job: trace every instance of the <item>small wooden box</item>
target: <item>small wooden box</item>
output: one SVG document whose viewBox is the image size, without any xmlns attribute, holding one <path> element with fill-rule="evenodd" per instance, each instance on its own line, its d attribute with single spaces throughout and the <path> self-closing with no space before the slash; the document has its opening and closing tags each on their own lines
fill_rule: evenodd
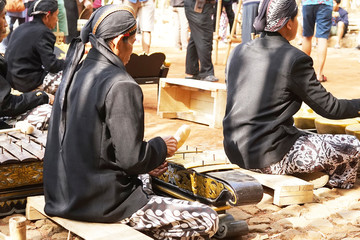
<svg viewBox="0 0 360 240">
<path fill-rule="evenodd" d="M 218 128 L 222 128 L 222 121 L 225 113 L 226 99 L 226 85 L 221 83 L 216 83 L 190 79 L 162 78 L 160 80 L 160 84 L 157 113 L 163 118 L 177 118 L 196 122 L 208 125 L 211 127 Z"/>
</svg>

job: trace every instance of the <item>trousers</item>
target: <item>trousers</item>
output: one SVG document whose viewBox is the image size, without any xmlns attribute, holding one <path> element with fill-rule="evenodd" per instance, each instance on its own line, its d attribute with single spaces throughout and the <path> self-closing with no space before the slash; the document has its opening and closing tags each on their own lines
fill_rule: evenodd
<svg viewBox="0 0 360 240">
<path fill-rule="evenodd" d="M 185 0 L 184 4 L 186 17 L 187 17 L 191 33 L 189 41 L 187 48 L 186 61 L 186 73 L 192 75 L 197 75 L 203 78 L 210 75 L 214 75 L 214 69 L 211 56 L 212 52 L 213 32 L 213 23 L 212 16 L 214 12 L 214 5 L 210 3 L 205 3 L 202 13 L 195 12 L 194 9 L 195 4 L 195 0 Z"/>
</svg>

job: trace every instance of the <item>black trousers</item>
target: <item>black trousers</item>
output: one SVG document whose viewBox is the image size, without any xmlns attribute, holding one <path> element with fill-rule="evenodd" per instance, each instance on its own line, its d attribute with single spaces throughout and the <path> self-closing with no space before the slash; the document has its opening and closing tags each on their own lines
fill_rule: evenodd
<svg viewBox="0 0 360 240">
<path fill-rule="evenodd" d="M 232 8 L 232 1 L 227 2 L 223 1 L 222 0 L 221 10 L 224 6 L 225 9 L 229 24 L 230 28 L 230 34 L 233 26 L 235 16 L 234 12 Z M 214 18 L 213 17 L 214 32 L 216 29 L 216 20 L 217 6 L 217 2 L 215 5 Z"/>
<path fill-rule="evenodd" d="M 214 75 L 214 69 L 211 58 L 213 37 L 213 26 L 212 15 L 214 12 L 214 5 L 210 3 L 205 3 L 202 13 L 195 12 L 194 10 L 195 0 L 185 0 L 184 5 L 185 9 L 185 13 L 188 20 L 191 33 L 187 49 L 186 60 L 186 73 L 192 75 L 199 75 L 199 77 L 205 77 L 210 75 Z"/>
<path fill-rule="evenodd" d="M 67 19 L 68 27 L 68 35 L 66 38 L 66 43 L 70 43 L 73 38 L 78 37 L 80 33 L 77 29 L 77 21 L 79 17 L 78 11 L 77 4 L 76 0 L 64 0 L 64 4 L 65 6 Z"/>
</svg>

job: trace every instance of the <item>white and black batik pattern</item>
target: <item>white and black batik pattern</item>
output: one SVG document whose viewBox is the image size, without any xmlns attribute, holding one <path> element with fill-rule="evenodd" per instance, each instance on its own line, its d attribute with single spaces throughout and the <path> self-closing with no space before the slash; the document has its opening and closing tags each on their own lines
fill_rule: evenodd
<svg viewBox="0 0 360 240">
<path fill-rule="evenodd" d="M 50 104 L 44 104 L 36 107 L 26 112 L 15 117 L 5 117 L 0 119 L 10 126 L 15 126 L 16 122 L 21 121 L 26 121 L 32 125 L 36 128 L 40 130 L 47 130 L 49 121 L 51 115 L 52 107 Z"/>
<path fill-rule="evenodd" d="M 122 220 L 121 223 L 125 223 L 137 230 L 138 230 L 155 239 L 166 239 L 170 240 L 175 239 L 208 239 L 215 234 L 218 228 L 219 221 L 217 213 L 207 205 L 197 202 L 193 202 L 165 197 L 157 196 L 152 196 L 149 202 L 142 208 L 136 212 L 129 218 Z"/>
<path fill-rule="evenodd" d="M 48 73 L 45 77 L 43 81 L 43 83 L 39 88 L 39 90 L 41 90 L 51 94 L 55 95 L 56 92 L 59 86 L 62 79 L 62 75 L 63 71 L 61 71 L 57 73 Z"/>
<path fill-rule="evenodd" d="M 347 189 L 352 188 L 356 180 L 358 168 L 358 163 L 360 159 L 360 142 L 355 136 L 349 135 L 316 134 L 315 134 L 310 134 L 299 137 L 290 150 L 281 161 L 262 169 L 259 169 L 262 173 L 277 174 L 309 173 L 323 171 L 329 175 L 329 180 L 328 185 L 331 187 L 335 187 Z"/>
</svg>

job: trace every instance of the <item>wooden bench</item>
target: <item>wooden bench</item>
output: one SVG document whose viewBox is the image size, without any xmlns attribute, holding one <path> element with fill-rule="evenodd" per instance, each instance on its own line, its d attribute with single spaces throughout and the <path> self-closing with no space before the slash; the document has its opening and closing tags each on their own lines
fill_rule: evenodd
<svg viewBox="0 0 360 240">
<path fill-rule="evenodd" d="M 226 99 L 226 85 L 221 83 L 216 83 L 190 79 L 166 78 L 160 78 L 160 85 L 157 111 L 161 118 L 177 118 L 196 122 L 208 125 L 215 128 L 222 128 L 222 121 L 225 113 Z"/>
<path fill-rule="evenodd" d="M 118 223 L 95 223 L 85 222 L 70 220 L 59 217 L 50 217 L 45 214 L 44 209 L 45 203 L 43 194 L 42 196 L 27 197 L 26 214 L 26 218 L 29 220 L 35 220 L 47 218 L 55 222 L 71 232 L 87 240 L 108 240 L 112 239 L 133 240 L 148 240 L 153 239 L 127 225 Z"/>
</svg>

